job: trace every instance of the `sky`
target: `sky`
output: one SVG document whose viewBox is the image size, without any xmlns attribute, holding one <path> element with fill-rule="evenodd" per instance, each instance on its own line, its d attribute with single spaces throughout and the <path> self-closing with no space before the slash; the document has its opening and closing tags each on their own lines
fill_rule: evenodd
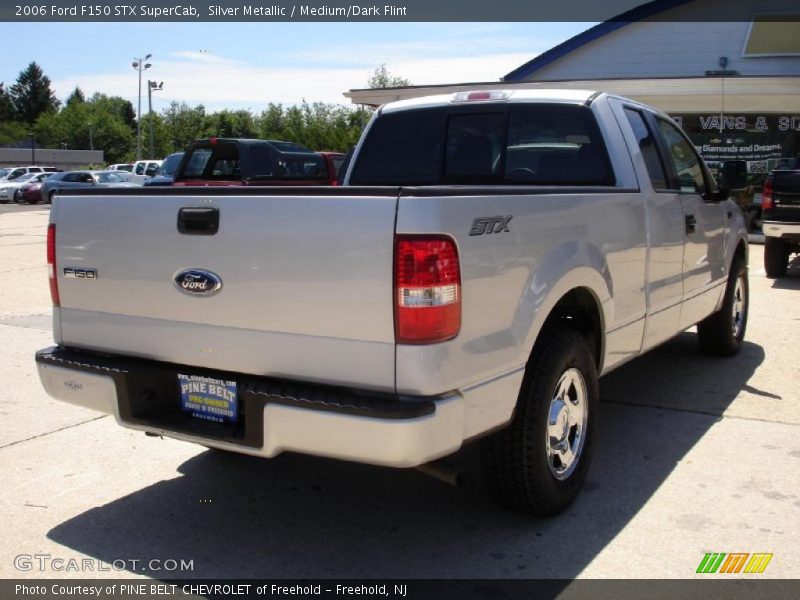
<svg viewBox="0 0 800 600">
<path fill-rule="evenodd" d="M 51 80 L 56 94 L 63 101 L 77 84 L 88 97 L 95 92 L 121 96 L 137 104 L 138 74 L 131 64 L 134 58 L 152 54 L 152 67 L 143 74 L 142 111 L 147 111 L 146 79 L 163 82 L 163 91 L 153 93 L 153 110 L 161 110 L 174 100 L 203 105 L 210 110 L 245 108 L 258 112 L 271 102 L 297 104 L 304 100 L 346 104 L 350 102 L 341 93 L 353 88 L 363 88 L 373 70 L 383 62 L 392 74 L 402 76 L 417 85 L 443 83 L 494 81 L 544 51 L 592 26 L 593 23 L 531 23 L 0 23 L 0 35 L 5 49 L 0 74 L 0 81 L 10 85 L 31 61 L 37 62 Z"/>
</svg>

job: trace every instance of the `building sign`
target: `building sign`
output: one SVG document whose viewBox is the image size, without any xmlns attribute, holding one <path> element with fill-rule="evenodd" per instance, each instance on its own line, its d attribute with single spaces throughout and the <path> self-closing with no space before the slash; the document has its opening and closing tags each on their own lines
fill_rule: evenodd
<svg viewBox="0 0 800 600">
<path fill-rule="evenodd" d="M 800 115 L 794 114 L 692 114 L 670 115 L 680 125 L 691 139 L 700 155 L 710 164 L 732 160 L 747 161 L 749 173 L 767 172 L 778 159 L 785 155 L 785 147 L 792 133 L 800 130 Z"/>
</svg>

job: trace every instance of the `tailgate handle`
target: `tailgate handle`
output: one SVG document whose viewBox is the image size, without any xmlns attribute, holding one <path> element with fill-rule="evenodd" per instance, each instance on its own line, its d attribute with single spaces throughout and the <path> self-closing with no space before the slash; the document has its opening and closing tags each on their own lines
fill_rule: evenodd
<svg viewBox="0 0 800 600">
<path fill-rule="evenodd" d="M 213 235 L 218 232 L 219 224 L 219 209 L 207 207 L 184 207 L 179 210 L 177 224 L 178 231 L 183 234 L 190 235 Z"/>
</svg>

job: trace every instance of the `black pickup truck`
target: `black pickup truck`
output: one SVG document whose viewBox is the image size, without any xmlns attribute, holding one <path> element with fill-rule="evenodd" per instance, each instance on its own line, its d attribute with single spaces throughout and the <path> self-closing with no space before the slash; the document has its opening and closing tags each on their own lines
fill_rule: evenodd
<svg viewBox="0 0 800 600">
<path fill-rule="evenodd" d="M 794 253 L 800 253 L 800 153 L 787 168 L 773 170 L 765 180 L 762 197 L 763 232 L 765 236 L 765 251 L 764 258 L 766 275 L 771 278 L 780 277 L 786 274 L 790 256 Z"/>
</svg>

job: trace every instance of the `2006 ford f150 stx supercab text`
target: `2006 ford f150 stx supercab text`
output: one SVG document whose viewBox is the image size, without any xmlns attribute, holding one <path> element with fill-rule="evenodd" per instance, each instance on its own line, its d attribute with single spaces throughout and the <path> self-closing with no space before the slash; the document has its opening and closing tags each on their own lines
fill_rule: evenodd
<svg viewBox="0 0 800 600">
<path fill-rule="evenodd" d="M 481 90 L 391 103 L 376 111 L 355 150 L 341 187 L 74 190 L 60 193 L 52 210 L 47 241 L 56 346 L 37 352 L 39 374 L 47 392 L 59 399 L 111 414 L 121 426 L 264 458 L 290 451 L 396 467 L 420 466 L 455 452 L 467 442 L 481 438 L 482 466 L 489 491 L 505 505 L 542 515 L 558 513 L 574 499 L 586 477 L 598 422 L 598 377 L 696 324 L 702 350 L 732 356 L 742 345 L 748 310 L 747 245 L 743 213 L 713 181 L 690 141 L 666 115 L 621 97 L 581 91 Z"/>
</svg>

